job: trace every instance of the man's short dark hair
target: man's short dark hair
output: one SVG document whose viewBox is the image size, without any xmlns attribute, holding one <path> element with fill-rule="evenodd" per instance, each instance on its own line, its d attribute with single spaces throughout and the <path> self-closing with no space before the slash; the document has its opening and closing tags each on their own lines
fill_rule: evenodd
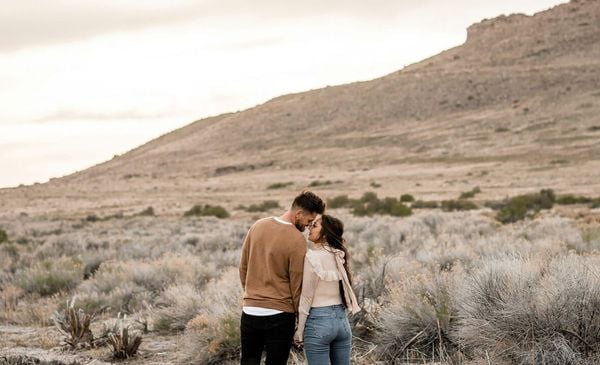
<svg viewBox="0 0 600 365">
<path fill-rule="evenodd" d="M 312 213 L 323 214 L 325 208 L 325 204 L 322 199 L 312 192 L 308 190 L 304 190 L 297 196 L 296 196 L 293 202 L 292 206 L 292 210 L 300 208 L 308 212 Z"/>
</svg>

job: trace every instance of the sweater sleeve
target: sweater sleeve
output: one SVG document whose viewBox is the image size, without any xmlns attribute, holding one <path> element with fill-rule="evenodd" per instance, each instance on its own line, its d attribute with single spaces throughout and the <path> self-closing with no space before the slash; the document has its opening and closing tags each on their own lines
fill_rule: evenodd
<svg viewBox="0 0 600 365">
<path fill-rule="evenodd" d="M 302 341 L 305 324 L 311 308 L 314 296 L 319 279 L 315 269 L 308 258 L 309 253 L 307 253 L 304 263 L 304 270 L 302 286 L 302 291 L 300 299 L 299 309 L 298 326 L 294 338 L 298 341 Z"/>
<path fill-rule="evenodd" d="M 239 271 L 241 286 L 245 291 L 245 286 L 248 264 L 249 252 L 250 238 L 251 228 L 246 235 L 243 243 L 240 261 L 239 267 Z"/>
<path fill-rule="evenodd" d="M 298 310 L 301 292 L 302 288 L 304 265 L 305 256 L 306 252 L 306 244 L 303 240 L 299 240 L 297 244 L 297 248 L 293 252 L 289 261 L 290 292 L 291 292 L 294 309 L 297 313 Z"/>
</svg>

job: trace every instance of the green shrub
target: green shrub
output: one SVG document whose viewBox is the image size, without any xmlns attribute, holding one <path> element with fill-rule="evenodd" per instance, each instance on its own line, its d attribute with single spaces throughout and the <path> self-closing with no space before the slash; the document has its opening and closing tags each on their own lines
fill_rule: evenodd
<svg viewBox="0 0 600 365">
<path fill-rule="evenodd" d="M 402 196 L 401 194 L 400 201 L 403 202 L 414 202 L 415 200 L 415 199 L 412 195 L 408 194 L 403 194 Z"/>
<path fill-rule="evenodd" d="M 590 203 L 594 200 L 592 199 L 587 197 L 581 196 L 577 196 L 570 194 L 565 194 L 567 195 L 562 195 L 556 198 L 556 204 L 564 205 L 581 204 L 585 204 Z"/>
<path fill-rule="evenodd" d="M 408 216 L 412 214 L 411 208 L 402 203 L 396 198 L 387 197 L 383 199 L 379 199 L 375 193 L 371 192 L 366 192 L 359 200 L 351 200 L 352 213 L 357 216 L 371 216 L 375 214 L 397 216 L 401 217 Z"/>
<path fill-rule="evenodd" d="M 280 208 L 278 201 L 274 200 L 267 200 L 265 201 L 264 201 L 260 204 L 253 204 L 246 208 L 247 213 L 248 212 L 265 212 L 271 209 Z"/>
<path fill-rule="evenodd" d="M 435 201 L 429 201 L 415 200 L 411 205 L 412 208 L 419 209 L 434 209 L 439 207 L 439 203 Z"/>
<path fill-rule="evenodd" d="M 0 229 L 0 243 L 3 243 L 8 241 L 8 236 L 6 232 L 2 229 Z"/>
<path fill-rule="evenodd" d="M 475 187 L 470 191 L 461 193 L 461 194 L 459 197 L 459 199 L 468 199 L 473 198 L 476 194 L 481 193 L 481 189 L 479 187 Z"/>
<path fill-rule="evenodd" d="M 266 187 L 270 190 L 286 188 L 287 187 L 293 185 L 293 182 L 286 182 L 284 183 L 280 182 L 278 183 L 274 183 Z"/>
<path fill-rule="evenodd" d="M 371 182 L 370 185 L 371 187 L 376 188 L 380 188 L 382 185 L 376 182 Z"/>
<path fill-rule="evenodd" d="M 497 205 L 501 207 L 495 218 L 504 224 L 511 223 L 524 219 L 529 216 L 533 216 L 542 209 L 551 209 L 555 201 L 555 197 L 554 192 L 550 189 L 545 189 L 537 193 L 521 195 L 509 199 L 502 204 Z"/>
<path fill-rule="evenodd" d="M 590 208 L 595 209 L 600 208 L 600 198 L 596 198 L 594 199 L 593 199 L 590 205 Z"/>
<path fill-rule="evenodd" d="M 324 186 L 333 184 L 334 183 L 329 180 L 324 181 L 316 180 L 314 181 L 313 181 L 307 186 L 311 187 Z"/>
<path fill-rule="evenodd" d="M 184 217 L 195 216 L 214 216 L 221 219 L 230 217 L 230 214 L 223 207 L 219 206 L 214 206 L 207 204 L 208 205 L 203 205 L 199 204 L 201 205 L 196 205 L 189 210 L 184 213 Z"/>
<path fill-rule="evenodd" d="M 136 214 L 139 216 L 154 216 L 155 214 L 154 208 L 151 206 L 150 206 L 138 213 Z"/>
<path fill-rule="evenodd" d="M 90 222 L 96 222 L 102 220 L 95 214 L 91 214 L 87 216 L 86 215 L 85 221 Z"/>
<path fill-rule="evenodd" d="M 330 208 L 334 209 L 338 208 L 342 208 L 350 206 L 350 200 L 348 196 L 346 195 L 340 195 L 331 199 L 327 199 L 327 207 Z"/>
<path fill-rule="evenodd" d="M 442 210 L 447 211 L 461 211 L 478 209 L 478 206 L 474 203 L 470 201 L 466 200 L 446 200 L 441 203 Z"/>
<path fill-rule="evenodd" d="M 39 294 L 43 296 L 49 296 L 62 291 L 68 291 L 73 289 L 83 280 L 83 265 L 78 261 L 71 259 L 61 259 L 57 260 L 45 260 L 38 263 L 31 267 L 24 268 L 17 272 L 16 277 L 16 284 L 27 293 L 35 294 Z"/>
</svg>

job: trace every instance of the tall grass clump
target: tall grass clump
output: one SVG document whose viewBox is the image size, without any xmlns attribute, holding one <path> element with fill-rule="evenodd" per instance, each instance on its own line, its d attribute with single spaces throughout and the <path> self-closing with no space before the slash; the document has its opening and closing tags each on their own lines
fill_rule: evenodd
<svg viewBox="0 0 600 365">
<path fill-rule="evenodd" d="M 459 295 L 457 337 L 471 356 L 489 356 L 516 364 L 569 364 L 580 365 L 597 363 L 600 357 L 600 281 L 597 258 L 571 255 L 549 259 L 531 260 L 517 258 L 498 259 L 482 263 L 479 269 L 468 277 Z"/>
<path fill-rule="evenodd" d="M 199 314 L 188 322 L 184 335 L 183 354 L 183 361 L 200 364 L 217 364 L 227 361 L 238 359 L 240 348 L 239 322 L 241 313 L 241 295 L 242 291 L 239 282 L 239 274 L 237 268 L 233 267 L 228 270 L 217 280 L 210 282 L 202 293 Z"/>
<path fill-rule="evenodd" d="M 183 284 L 170 287 L 163 292 L 155 305 L 152 316 L 154 323 L 154 330 L 161 333 L 175 333 L 185 330 L 187 323 L 198 314 L 202 297 L 196 288 L 188 284 Z"/>
<path fill-rule="evenodd" d="M 450 338 L 455 325 L 456 311 L 455 300 L 453 296 L 456 284 L 452 273 L 423 273 L 412 276 L 405 277 L 395 286 L 391 288 L 378 320 L 379 324 L 375 341 L 378 345 L 377 352 L 377 359 L 389 364 L 404 360 L 413 362 L 430 361 L 449 361 L 457 356 L 459 346 Z"/>
</svg>

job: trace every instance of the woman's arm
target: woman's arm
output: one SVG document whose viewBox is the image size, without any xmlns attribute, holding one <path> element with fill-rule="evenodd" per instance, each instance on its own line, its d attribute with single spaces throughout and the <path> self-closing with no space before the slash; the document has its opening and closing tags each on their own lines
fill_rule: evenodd
<svg viewBox="0 0 600 365">
<path fill-rule="evenodd" d="M 309 253 L 307 253 L 304 263 L 304 267 L 302 289 L 299 306 L 299 310 L 298 325 L 294 337 L 294 341 L 297 343 L 303 343 L 303 333 L 307 317 L 308 317 L 313 300 L 315 291 L 318 283 L 319 278 L 308 258 Z"/>
</svg>

